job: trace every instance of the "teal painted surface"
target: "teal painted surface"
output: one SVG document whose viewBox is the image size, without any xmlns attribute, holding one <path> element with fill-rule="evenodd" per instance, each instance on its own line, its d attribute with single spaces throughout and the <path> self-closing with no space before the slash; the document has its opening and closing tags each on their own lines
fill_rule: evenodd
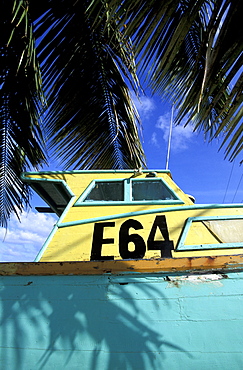
<svg viewBox="0 0 243 370">
<path fill-rule="evenodd" d="M 40 369 L 74 369 L 95 370 L 136 369 L 140 370 L 215 369 L 243 369 L 243 307 L 242 284 L 243 272 L 224 275 L 168 275 L 143 274 L 88 276 L 1 276 L 0 295 L 0 332 L 1 346 L 0 361 L 1 369 L 19 370 Z"/>
<path fill-rule="evenodd" d="M 38 173 L 43 174 L 51 174 L 49 173 L 56 174 L 70 174 L 85 173 L 83 174 L 92 173 L 98 173 L 96 174 L 105 173 L 135 173 L 138 171 L 134 170 L 128 170 L 130 169 L 122 170 L 118 170 L 114 169 L 112 170 L 79 170 L 55 171 L 38 171 Z M 160 173 L 165 173 L 169 174 L 171 173 L 170 170 L 147 170 L 144 169 L 143 168 L 142 173 L 149 173 L 153 172 Z M 24 176 L 30 174 L 36 174 L 37 172 L 33 171 L 35 172 L 23 172 L 21 176 Z"/>
</svg>

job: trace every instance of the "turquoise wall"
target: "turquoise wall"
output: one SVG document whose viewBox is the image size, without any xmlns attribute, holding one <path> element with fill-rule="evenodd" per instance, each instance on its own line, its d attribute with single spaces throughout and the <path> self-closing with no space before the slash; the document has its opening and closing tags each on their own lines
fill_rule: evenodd
<svg viewBox="0 0 243 370">
<path fill-rule="evenodd" d="M 243 296 L 242 281 L 243 273 L 233 273 L 225 275 L 168 276 L 149 274 L 136 275 L 68 276 L 1 276 L 0 295 L 0 351 L 0 368 L 4 370 L 68 369 L 97 370 L 155 369 L 162 370 L 243 369 Z"/>
</svg>

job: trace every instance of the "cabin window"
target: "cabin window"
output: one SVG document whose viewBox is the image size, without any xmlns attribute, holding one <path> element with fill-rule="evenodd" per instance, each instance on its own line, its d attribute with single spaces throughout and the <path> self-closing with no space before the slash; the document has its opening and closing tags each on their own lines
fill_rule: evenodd
<svg viewBox="0 0 243 370">
<path fill-rule="evenodd" d="M 148 180 L 144 181 L 142 180 L 132 181 L 132 200 L 134 201 L 149 200 L 170 200 L 177 199 L 162 182 L 163 181 L 157 180 Z"/>
<path fill-rule="evenodd" d="M 94 205 L 105 204 L 109 205 L 112 201 L 112 205 L 136 204 L 182 204 L 183 202 L 173 190 L 160 178 L 153 179 L 149 178 L 140 179 L 126 178 L 128 179 L 114 180 L 93 180 L 77 201 L 75 206 L 87 205 L 91 203 Z"/>
<path fill-rule="evenodd" d="M 84 201 L 86 202 L 95 201 L 123 201 L 124 197 L 124 186 L 123 181 L 110 181 L 112 182 L 107 181 L 103 182 L 99 181 L 100 182 L 95 182 L 95 185 L 87 196 Z"/>
<path fill-rule="evenodd" d="M 180 251 L 195 250 L 220 249 L 229 248 L 238 248 L 242 247 L 243 235 L 243 216 L 239 215 L 235 216 L 215 216 L 207 217 L 201 216 L 188 218 L 186 222 L 179 240 L 176 250 Z"/>
</svg>

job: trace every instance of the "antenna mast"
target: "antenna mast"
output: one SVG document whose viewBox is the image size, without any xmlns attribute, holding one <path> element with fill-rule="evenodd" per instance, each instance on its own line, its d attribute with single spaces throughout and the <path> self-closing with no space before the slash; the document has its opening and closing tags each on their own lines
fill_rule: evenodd
<svg viewBox="0 0 243 370">
<path fill-rule="evenodd" d="M 169 132 L 168 143 L 167 153 L 166 164 L 166 170 L 168 170 L 169 164 L 170 150 L 171 146 L 172 130 L 173 123 L 174 109 L 174 102 L 172 105 L 171 116 Z"/>
</svg>

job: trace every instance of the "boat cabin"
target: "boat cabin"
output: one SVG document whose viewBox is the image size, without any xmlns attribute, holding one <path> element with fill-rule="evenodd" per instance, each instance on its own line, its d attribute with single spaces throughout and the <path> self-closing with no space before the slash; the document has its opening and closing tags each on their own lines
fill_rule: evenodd
<svg viewBox="0 0 243 370">
<path fill-rule="evenodd" d="M 243 254 L 243 204 L 219 205 L 194 204 L 192 197 L 184 193 L 173 181 L 170 171 L 153 171 L 145 170 L 141 171 L 125 170 L 97 170 L 95 171 L 85 171 L 31 172 L 23 174 L 23 178 L 43 199 L 47 204 L 49 208 L 40 208 L 39 211 L 50 212 L 55 212 L 59 218 L 37 257 L 35 262 L 74 261 L 140 260 L 155 260 L 167 258 L 215 256 L 234 254 Z"/>
</svg>

